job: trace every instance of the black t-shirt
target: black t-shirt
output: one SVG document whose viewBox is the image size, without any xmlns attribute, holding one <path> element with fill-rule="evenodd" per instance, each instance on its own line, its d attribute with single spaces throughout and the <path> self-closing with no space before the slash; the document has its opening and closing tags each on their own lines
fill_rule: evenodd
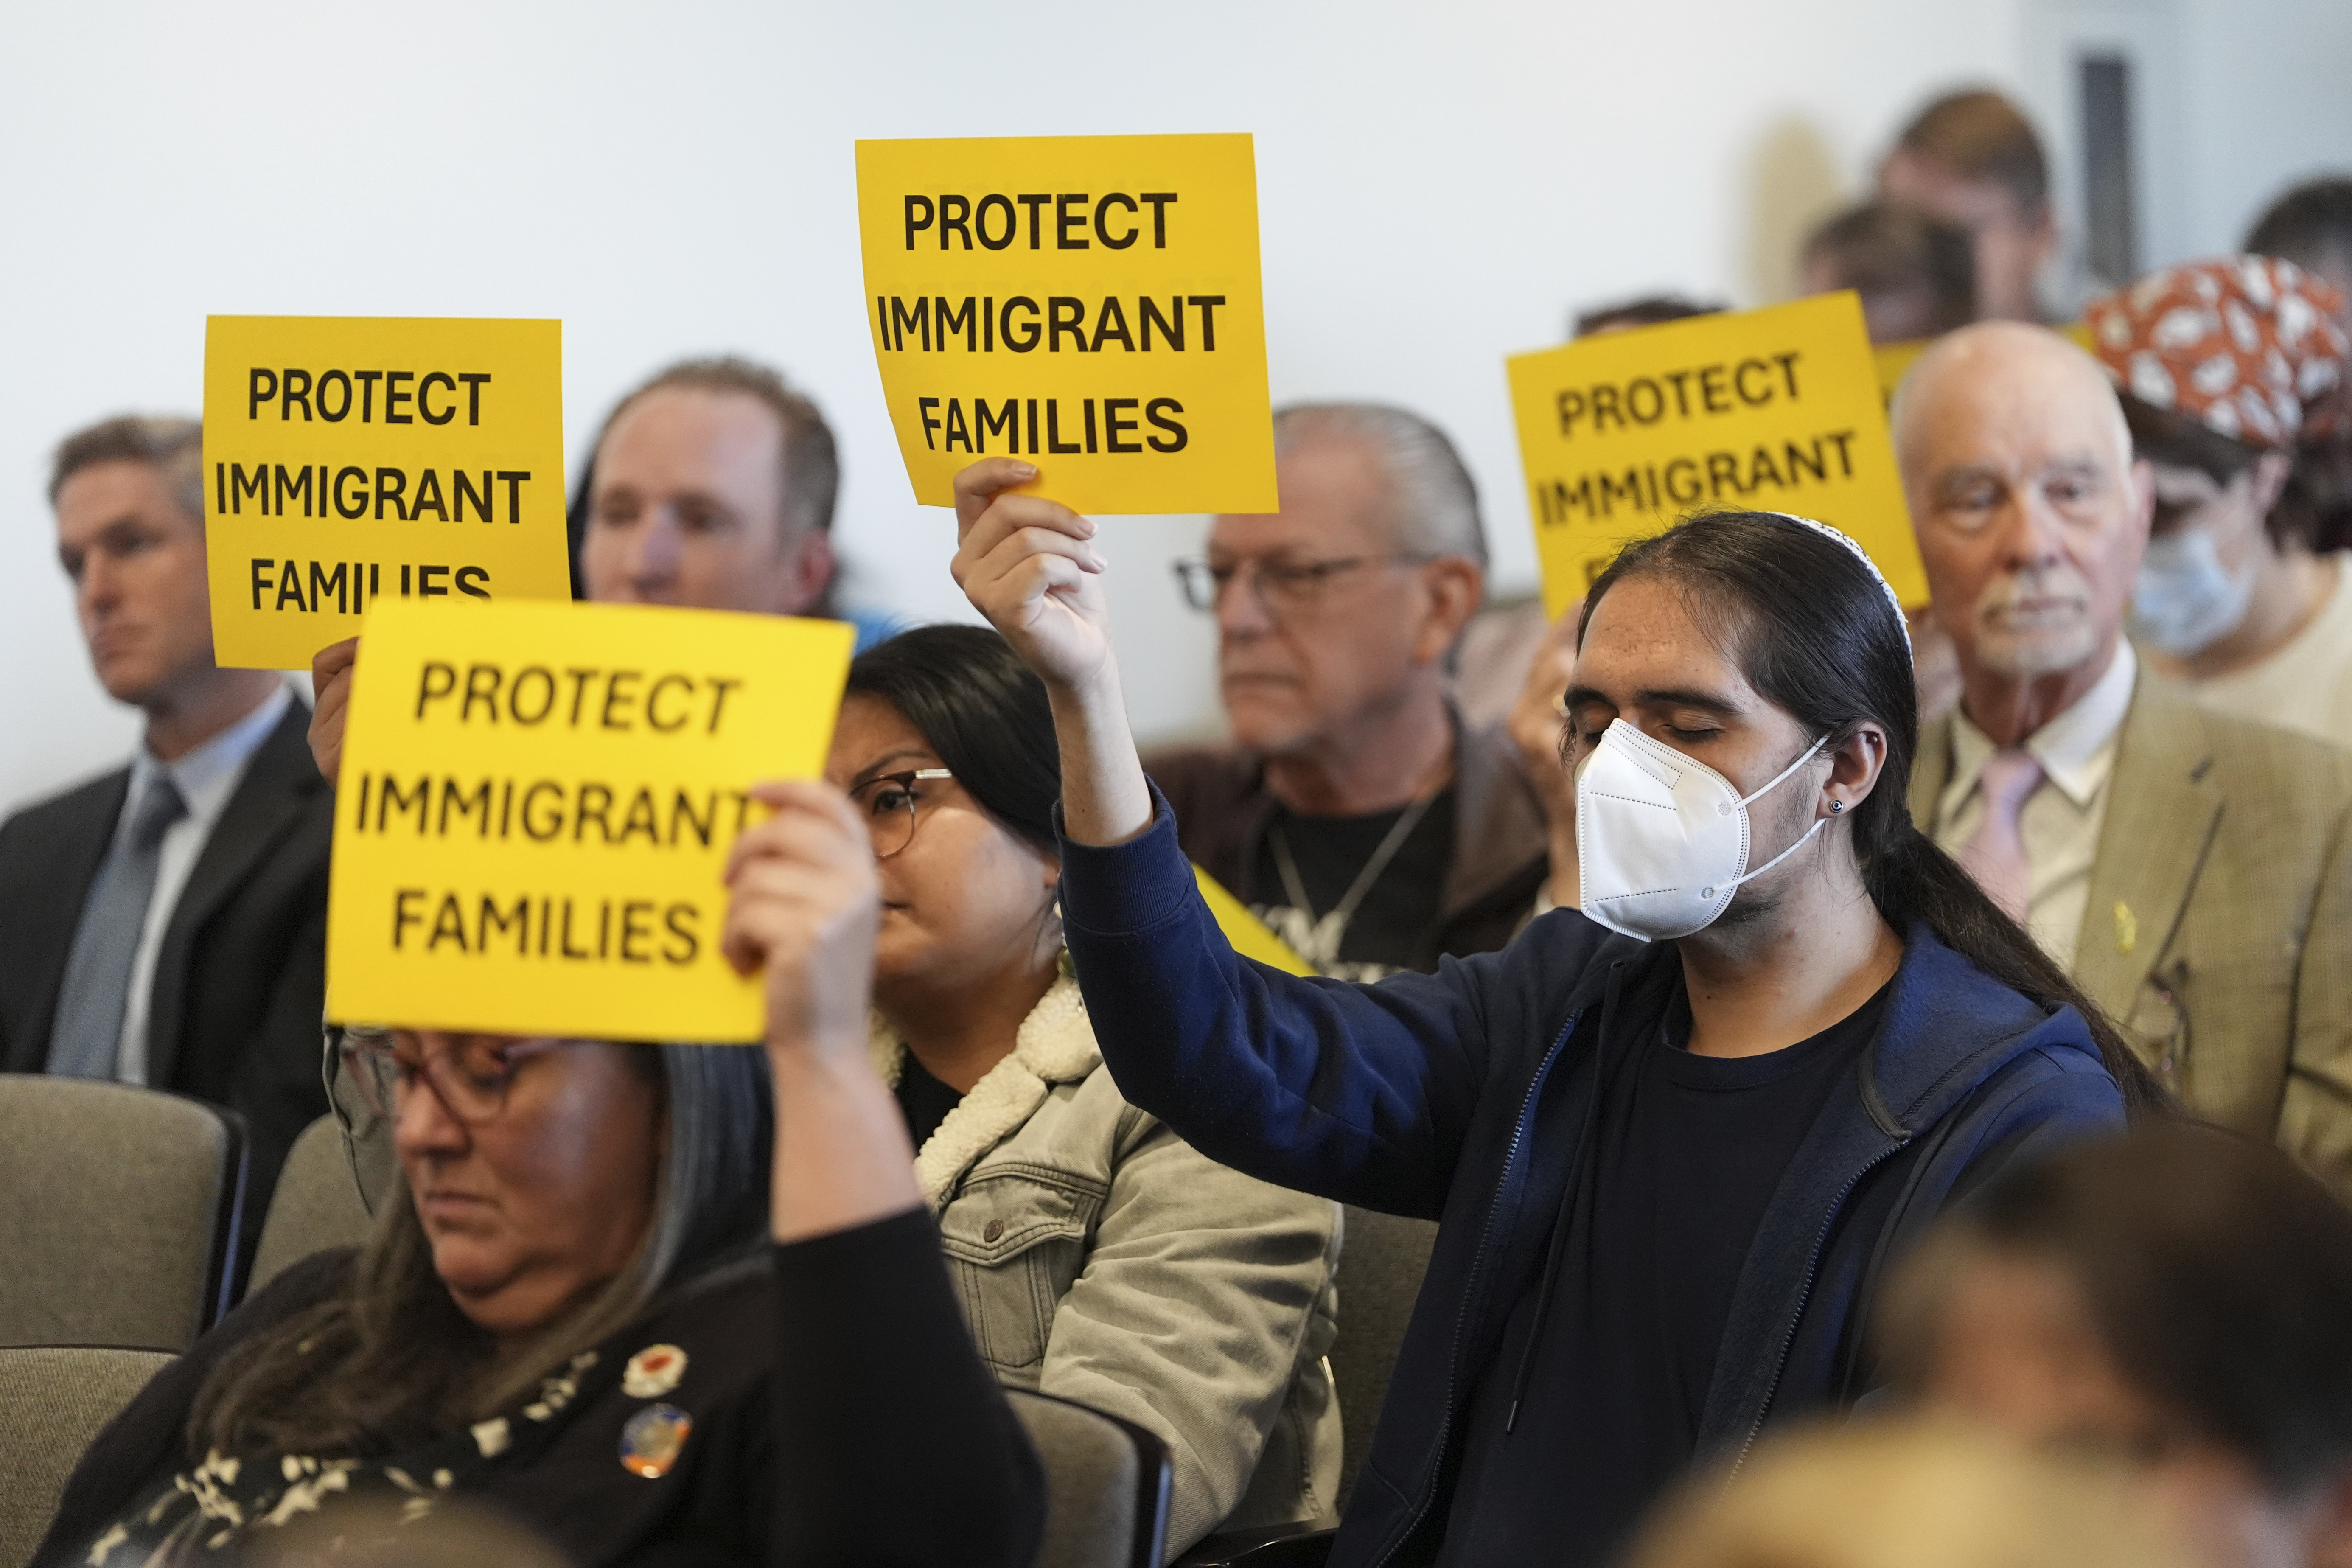
<svg viewBox="0 0 2352 1568">
<path fill-rule="evenodd" d="M 919 1151 L 950 1113 L 960 1104 L 964 1094 L 930 1074 L 910 1050 L 902 1053 L 901 1068 L 895 1093 L 914 1147 Z"/>
<path fill-rule="evenodd" d="M 1437 924 L 1443 884 L 1454 850 L 1455 797 L 1451 787 L 1434 797 L 1366 893 L 1342 934 L 1336 952 L 1324 952 L 1313 931 L 1318 921 L 1334 910 L 1408 808 L 1360 816 L 1307 816 L 1278 808 L 1259 849 L 1253 875 L 1255 913 L 1323 973 L 1353 980 L 1373 980 L 1402 968 L 1434 966 L 1431 935 Z M 1313 913 L 1295 910 L 1274 844 L 1277 835 L 1286 843 Z"/>
<path fill-rule="evenodd" d="M 1885 988 L 1832 1028 L 1780 1051 L 1739 1059 L 1691 1056 L 1689 1007 L 1678 979 L 1648 1046 L 1618 1065 L 1601 1091 L 1591 1149 L 1556 1222 L 1569 1226 L 1550 1301 L 1537 1322 L 1540 1278 L 1526 1281 L 1495 1357 L 1479 1376 L 1463 1420 L 1461 1461 L 1439 1563 L 1446 1565 L 1541 1561 L 1569 1568 L 1611 1561 L 1646 1508 L 1691 1462 L 1735 1289 L 1766 1207 L 1836 1081 L 1868 1047 L 1885 1014 Z M 1512 1497 L 1512 1508 L 1482 1511 L 1482 1500 Z"/>
</svg>

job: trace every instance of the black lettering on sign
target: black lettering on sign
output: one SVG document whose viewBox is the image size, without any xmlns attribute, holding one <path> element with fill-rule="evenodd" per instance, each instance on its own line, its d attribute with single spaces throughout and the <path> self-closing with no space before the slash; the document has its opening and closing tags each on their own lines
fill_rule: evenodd
<svg viewBox="0 0 2352 1568">
<path fill-rule="evenodd" d="M 961 236 L 964 250 L 972 249 L 972 239 L 969 226 L 971 205 L 966 197 L 957 195 L 942 195 L 939 204 L 939 237 L 941 250 L 948 250 L 950 233 Z"/>
<path fill-rule="evenodd" d="M 1850 444 L 1857 433 L 1847 428 L 1739 448 L 1721 447 L 1614 470 L 1592 470 L 1569 478 L 1552 478 L 1533 486 L 1539 526 L 1565 525 L 1580 514 L 1587 521 L 1609 519 L 1621 510 L 1656 511 L 1736 500 L 1777 505 L 1781 498 L 1801 495 L 1811 488 L 1853 479 Z M 1738 370 L 1727 372 L 1732 395 L 1738 396 Z M 1783 379 L 1772 394 L 1778 398 L 1789 384 Z"/>
<path fill-rule="evenodd" d="M 1601 382 L 1561 388 L 1553 395 L 1553 412 L 1560 437 L 1574 439 L 1580 424 L 1587 434 L 1660 424 L 1669 418 L 1686 420 L 1797 401 L 1801 397 L 1797 367 L 1802 353 L 1794 351 L 1643 374 L 1622 382 Z"/>
<path fill-rule="evenodd" d="M 1006 442 L 1005 451 L 1013 456 L 1020 453 L 1017 399 L 1007 397 L 1003 402 L 1000 415 L 992 415 L 987 399 L 974 399 L 975 453 L 983 456 L 987 451 L 987 438 L 992 432 L 1000 434 Z"/>
<path fill-rule="evenodd" d="M 1087 249 L 1095 245 L 1119 251 L 1133 247 L 1141 237 L 1140 208 L 1150 207 L 1153 249 L 1168 248 L 1169 209 L 1181 199 L 1176 192 L 1110 193 L 1097 197 L 1086 193 L 988 193 L 974 196 L 962 193 L 911 193 L 902 195 L 902 232 L 904 249 L 915 250 L 918 235 L 935 234 L 940 251 L 952 249 L 951 239 L 961 241 L 961 249 L 1003 250 L 1013 242 L 1021 228 L 1015 204 L 1027 210 L 1028 249 L 1044 248 L 1045 209 L 1051 205 L 1054 249 Z"/>
<path fill-rule="evenodd" d="M 275 487 L 274 514 L 284 517 L 289 495 L 299 499 L 302 509 L 301 516 L 311 516 L 310 489 L 312 470 L 307 464 L 299 468 L 299 479 L 290 479 L 284 465 L 274 465 Z M 322 487 L 320 497 L 322 513 L 325 498 Z"/>
<path fill-rule="evenodd" d="M 1094 232 L 1097 241 L 1107 248 L 1126 249 L 1137 241 L 1139 227 L 1131 222 L 1116 237 L 1109 232 L 1106 223 L 1107 215 L 1115 204 L 1123 207 L 1127 214 L 1135 215 L 1139 209 L 1131 196 L 1118 193 L 1110 193 L 1098 199 L 1094 211 Z"/>
<path fill-rule="evenodd" d="M 1010 200 L 1000 193 L 982 196 L 976 208 L 974 215 L 974 231 L 981 246 L 988 250 L 1000 250 L 1009 246 L 1017 231 L 1018 221 Z M 988 217 L 992 210 L 1001 211 L 1003 216 L 1003 230 L 1001 237 L 992 237 Z"/>
<path fill-rule="evenodd" d="M 886 295 L 875 297 L 877 331 L 883 353 L 1028 353 L 1043 343 L 1050 353 L 1063 352 L 1066 337 L 1072 353 L 1103 353 L 1113 345 L 1131 353 L 1160 348 L 1181 353 L 1188 349 L 1188 308 L 1199 311 L 1198 353 L 1215 353 L 1215 310 L 1228 303 L 1224 296 L 1169 296 L 1165 307 L 1155 296 L 1051 296 L 1043 310 L 1033 297 L 918 296 L 912 299 Z M 1653 384 L 1647 394 L 1654 402 L 1661 395 Z"/>
<path fill-rule="evenodd" d="M 410 951 L 480 958 L 544 960 L 561 963 L 613 963 L 685 968 L 699 957 L 702 910 L 688 900 L 613 900 L 500 889 L 402 887 L 392 895 L 392 950 L 397 953 Z M 592 924 L 597 932 L 594 947 L 585 944 Z"/>
<path fill-rule="evenodd" d="M 466 507 L 469 502 L 475 507 L 482 522 L 492 522 L 491 499 L 493 492 L 492 470 L 482 470 L 480 489 L 476 491 L 464 469 L 452 469 L 452 498 L 454 509 L 454 521 L 465 521 Z"/>
<path fill-rule="evenodd" d="M 644 727 L 661 733 L 718 733 L 730 696 L 744 685 L 740 678 L 667 671 L 655 675 L 635 668 L 565 667 L 572 695 L 562 722 L 564 727 L 629 731 Z M 461 678 L 457 666 L 446 660 L 428 659 L 419 667 L 413 720 L 444 719 L 460 725 L 497 725 L 501 718 L 531 728 L 550 721 L 558 711 L 556 674 L 543 664 L 524 665 L 509 673 L 504 664 L 470 661 Z"/>
<path fill-rule="evenodd" d="M 935 298 L 936 323 L 940 348 L 944 352 L 954 334 L 960 331 L 966 335 L 968 352 L 979 353 L 979 318 L 974 297 L 966 296 L 959 307 L 951 310 L 950 302 L 946 297 Z"/>
</svg>

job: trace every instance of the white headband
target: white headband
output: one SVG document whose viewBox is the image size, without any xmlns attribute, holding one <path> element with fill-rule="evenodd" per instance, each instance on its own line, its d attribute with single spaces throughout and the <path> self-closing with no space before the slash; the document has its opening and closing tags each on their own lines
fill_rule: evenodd
<svg viewBox="0 0 2352 1568">
<path fill-rule="evenodd" d="M 1785 512 L 1771 513 L 1801 525 L 1835 542 L 1852 552 L 1874 580 L 1885 597 L 1903 635 L 1907 657 L 1912 657 L 1907 618 L 1895 591 L 1865 551 L 1853 539 L 1836 529 L 1814 520 Z"/>
</svg>

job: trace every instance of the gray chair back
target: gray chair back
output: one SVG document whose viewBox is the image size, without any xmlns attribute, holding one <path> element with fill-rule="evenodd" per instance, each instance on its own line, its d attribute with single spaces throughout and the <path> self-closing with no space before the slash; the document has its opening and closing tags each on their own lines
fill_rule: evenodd
<svg viewBox="0 0 2352 1568">
<path fill-rule="evenodd" d="M 1328 1358 L 1342 1415 L 1344 1432 L 1339 1507 L 1344 1511 L 1379 1415 L 1438 1229 L 1435 1222 L 1398 1216 L 1350 1205 L 1344 1209 L 1343 1244 L 1339 1264 L 1338 1330 Z"/>
<path fill-rule="evenodd" d="M 263 1222 L 247 1288 L 248 1294 L 258 1290 L 285 1268 L 328 1247 L 364 1245 L 374 1223 L 362 1201 L 335 1119 L 328 1114 L 312 1122 L 295 1142 L 280 1172 Z"/>
<path fill-rule="evenodd" d="M 104 1081 L 8 1073 L 0 1079 L 0 1345 L 105 1345 L 183 1350 L 225 1310 L 228 1259 L 235 1255 L 246 1176 L 246 1138 L 235 1115 L 184 1097 Z"/>
<path fill-rule="evenodd" d="M 1164 1555 L 1172 1469 L 1164 1442 L 1142 1427 L 1073 1401 L 1010 1388 L 1005 1393 L 1041 1459 L 1047 1482 L 1047 1514 L 1042 1542 L 1033 1568 L 1159 1568 Z"/>
<path fill-rule="evenodd" d="M 85 1347 L 25 1347 L 0 1349 L 0 1472 L 7 1480 L 0 1489 L 0 1568 L 18 1568 L 29 1562 L 50 1523 L 67 1481 L 86 1447 L 102 1427 L 173 1357 L 163 1352 Z"/>
</svg>

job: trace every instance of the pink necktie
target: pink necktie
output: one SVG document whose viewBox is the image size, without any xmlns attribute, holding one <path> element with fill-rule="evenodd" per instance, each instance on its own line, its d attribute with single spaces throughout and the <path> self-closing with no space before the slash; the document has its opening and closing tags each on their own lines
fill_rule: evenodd
<svg viewBox="0 0 2352 1568">
<path fill-rule="evenodd" d="M 1960 850 L 1958 860 L 1994 902 L 2021 924 L 2026 918 L 2031 872 L 2019 825 L 2022 806 L 2045 776 L 2037 760 L 2022 748 L 2006 747 L 1994 751 L 1984 762 L 1978 783 L 1985 808 L 1982 821 Z"/>
</svg>

